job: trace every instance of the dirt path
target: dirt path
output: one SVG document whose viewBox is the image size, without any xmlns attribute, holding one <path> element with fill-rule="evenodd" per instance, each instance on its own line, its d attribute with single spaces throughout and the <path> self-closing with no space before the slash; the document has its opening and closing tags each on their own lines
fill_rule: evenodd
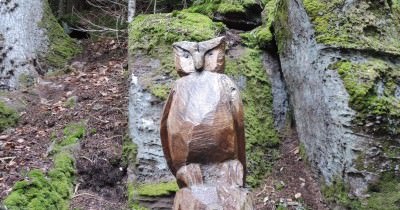
<svg viewBox="0 0 400 210">
<path fill-rule="evenodd" d="M 274 167 L 270 175 L 266 177 L 264 183 L 257 189 L 255 189 L 253 193 L 256 205 L 256 209 L 270 210 L 279 209 L 301 209 L 324 210 L 328 209 L 326 205 L 323 201 L 317 177 L 310 169 L 305 160 L 302 159 L 297 134 L 295 131 L 291 131 L 283 138 L 280 150 L 281 152 L 281 157 Z"/>
<path fill-rule="evenodd" d="M 39 81 L 37 85 L 33 88 L 11 93 L 9 97 L 24 103 L 26 108 L 17 127 L 0 135 L 0 196 L 0 200 L 6 196 L 15 182 L 23 179 L 28 171 L 36 167 L 46 172 L 51 167 L 52 163 L 48 153 L 51 147 L 51 139 L 61 135 L 64 127 L 71 123 L 82 122 L 86 125 L 86 136 L 79 142 L 80 147 L 74 154 L 78 173 L 73 197 L 71 203 L 71 208 L 88 209 L 123 209 L 125 204 L 125 187 L 124 180 L 126 173 L 126 166 L 120 165 L 122 153 L 122 141 L 127 132 L 127 97 L 128 91 L 126 43 L 118 43 L 114 40 L 105 39 L 95 43 L 86 43 L 84 53 L 79 57 L 66 69 L 69 73 L 58 76 L 49 76 Z"/>
</svg>

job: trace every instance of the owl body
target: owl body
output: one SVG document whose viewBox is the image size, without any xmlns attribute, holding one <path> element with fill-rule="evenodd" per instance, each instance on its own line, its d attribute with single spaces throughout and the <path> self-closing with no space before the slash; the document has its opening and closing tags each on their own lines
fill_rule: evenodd
<svg viewBox="0 0 400 210">
<path fill-rule="evenodd" d="M 221 162 L 231 159 L 237 159 L 237 137 L 235 134 L 235 124 L 232 113 L 234 111 L 231 105 L 232 99 L 231 90 L 237 89 L 232 84 L 226 81 L 225 75 L 211 72 L 203 72 L 198 75 L 190 75 L 180 79 L 176 84 L 167 122 L 168 136 L 168 146 L 173 168 L 178 169 L 182 166 L 188 163 L 204 163 Z"/>
<path fill-rule="evenodd" d="M 193 163 L 205 164 L 220 163 L 224 161 L 238 159 L 245 168 L 245 152 L 243 116 L 243 111 L 238 89 L 234 83 L 230 78 L 223 74 L 223 61 L 219 60 L 224 58 L 224 43 L 220 37 L 211 41 L 211 49 L 204 48 L 202 53 L 199 46 L 202 43 L 196 43 L 184 42 L 180 48 L 175 49 L 176 55 L 176 64 L 179 74 L 183 77 L 176 81 L 164 108 L 164 111 L 161 122 L 161 137 L 164 153 L 168 164 L 174 175 L 183 166 Z M 191 55 L 197 53 L 204 56 L 202 60 L 196 60 L 196 55 L 184 59 L 192 59 L 192 61 L 179 61 L 185 52 Z M 185 51 L 187 48 L 196 50 L 193 52 Z"/>
</svg>

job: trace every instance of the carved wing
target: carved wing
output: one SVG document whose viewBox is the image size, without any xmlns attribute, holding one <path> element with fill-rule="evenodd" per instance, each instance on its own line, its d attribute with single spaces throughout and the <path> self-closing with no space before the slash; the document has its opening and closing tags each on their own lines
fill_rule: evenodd
<svg viewBox="0 0 400 210">
<path fill-rule="evenodd" d="M 243 181 L 245 181 L 246 171 L 246 162 L 245 139 L 244 117 L 244 113 L 243 106 L 242 102 L 239 89 L 230 78 L 225 75 L 223 76 L 226 78 L 222 79 L 225 81 L 226 85 L 225 87 L 229 87 L 229 90 L 231 94 L 231 108 L 234 121 L 234 123 L 238 148 L 237 149 L 237 156 L 238 160 L 242 163 L 243 167 L 244 174 L 243 175 Z"/>
<path fill-rule="evenodd" d="M 243 167 L 244 174 L 243 177 L 243 181 L 245 181 L 246 173 L 246 161 L 245 140 L 245 135 L 243 106 L 239 91 L 240 90 L 236 87 L 235 86 L 236 90 L 233 90 L 232 94 L 233 94 L 232 112 L 236 130 L 238 149 L 238 160 L 242 163 Z"/>
<path fill-rule="evenodd" d="M 170 93 L 164 107 L 163 113 L 161 118 L 160 129 L 160 134 L 162 146 L 165 158 L 170 169 L 175 176 L 176 172 L 176 171 L 173 166 L 170 152 L 168 134 L 168 125 L 167 120 L 168 122 L 168 117 L 172 102 L 174 94 L 175 94 L 175 88 L 173 88 Z"/>
</svg>

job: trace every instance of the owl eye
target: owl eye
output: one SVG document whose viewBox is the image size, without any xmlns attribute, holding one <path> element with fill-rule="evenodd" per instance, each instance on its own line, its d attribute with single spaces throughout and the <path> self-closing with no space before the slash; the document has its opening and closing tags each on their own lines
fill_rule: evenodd
<svg viewBox="0 0 400 210">
<path fill-rule="evenodd" d="M 209 56 L 212 56 L 213 54 L 214 53 L 210 52 L 206 54 Z"/>
<path fill-rule="evenodd" d="M 189 58 L 189 53 L 185 52 L 183 55 L 184 58 Z"/>
</svg>

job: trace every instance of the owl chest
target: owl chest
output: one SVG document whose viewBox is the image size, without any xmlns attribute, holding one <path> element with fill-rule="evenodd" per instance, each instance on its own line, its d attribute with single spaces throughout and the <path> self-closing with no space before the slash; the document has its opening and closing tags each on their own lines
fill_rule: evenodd
<svg viewBox="0 0 400 210">
<path fill-rule="evenodd" d="M 212 79 L 207 80 L 189 81 L 190 84 L 180 86 L 176 89 L 169 116 L 168 123 L 169 131 L 172 135 L 177 134 L 182 137 L 187 136 L 186 138 L 200 138 L 197 136 L 206 136 L 210 139 L 216 138 L 220 138 L 222 133 L 233 131 L 233 125 L 234 125 L 230 103 L 230 93 L 226 92 L 224 88 L 216 81 Z"/>
</svg>

